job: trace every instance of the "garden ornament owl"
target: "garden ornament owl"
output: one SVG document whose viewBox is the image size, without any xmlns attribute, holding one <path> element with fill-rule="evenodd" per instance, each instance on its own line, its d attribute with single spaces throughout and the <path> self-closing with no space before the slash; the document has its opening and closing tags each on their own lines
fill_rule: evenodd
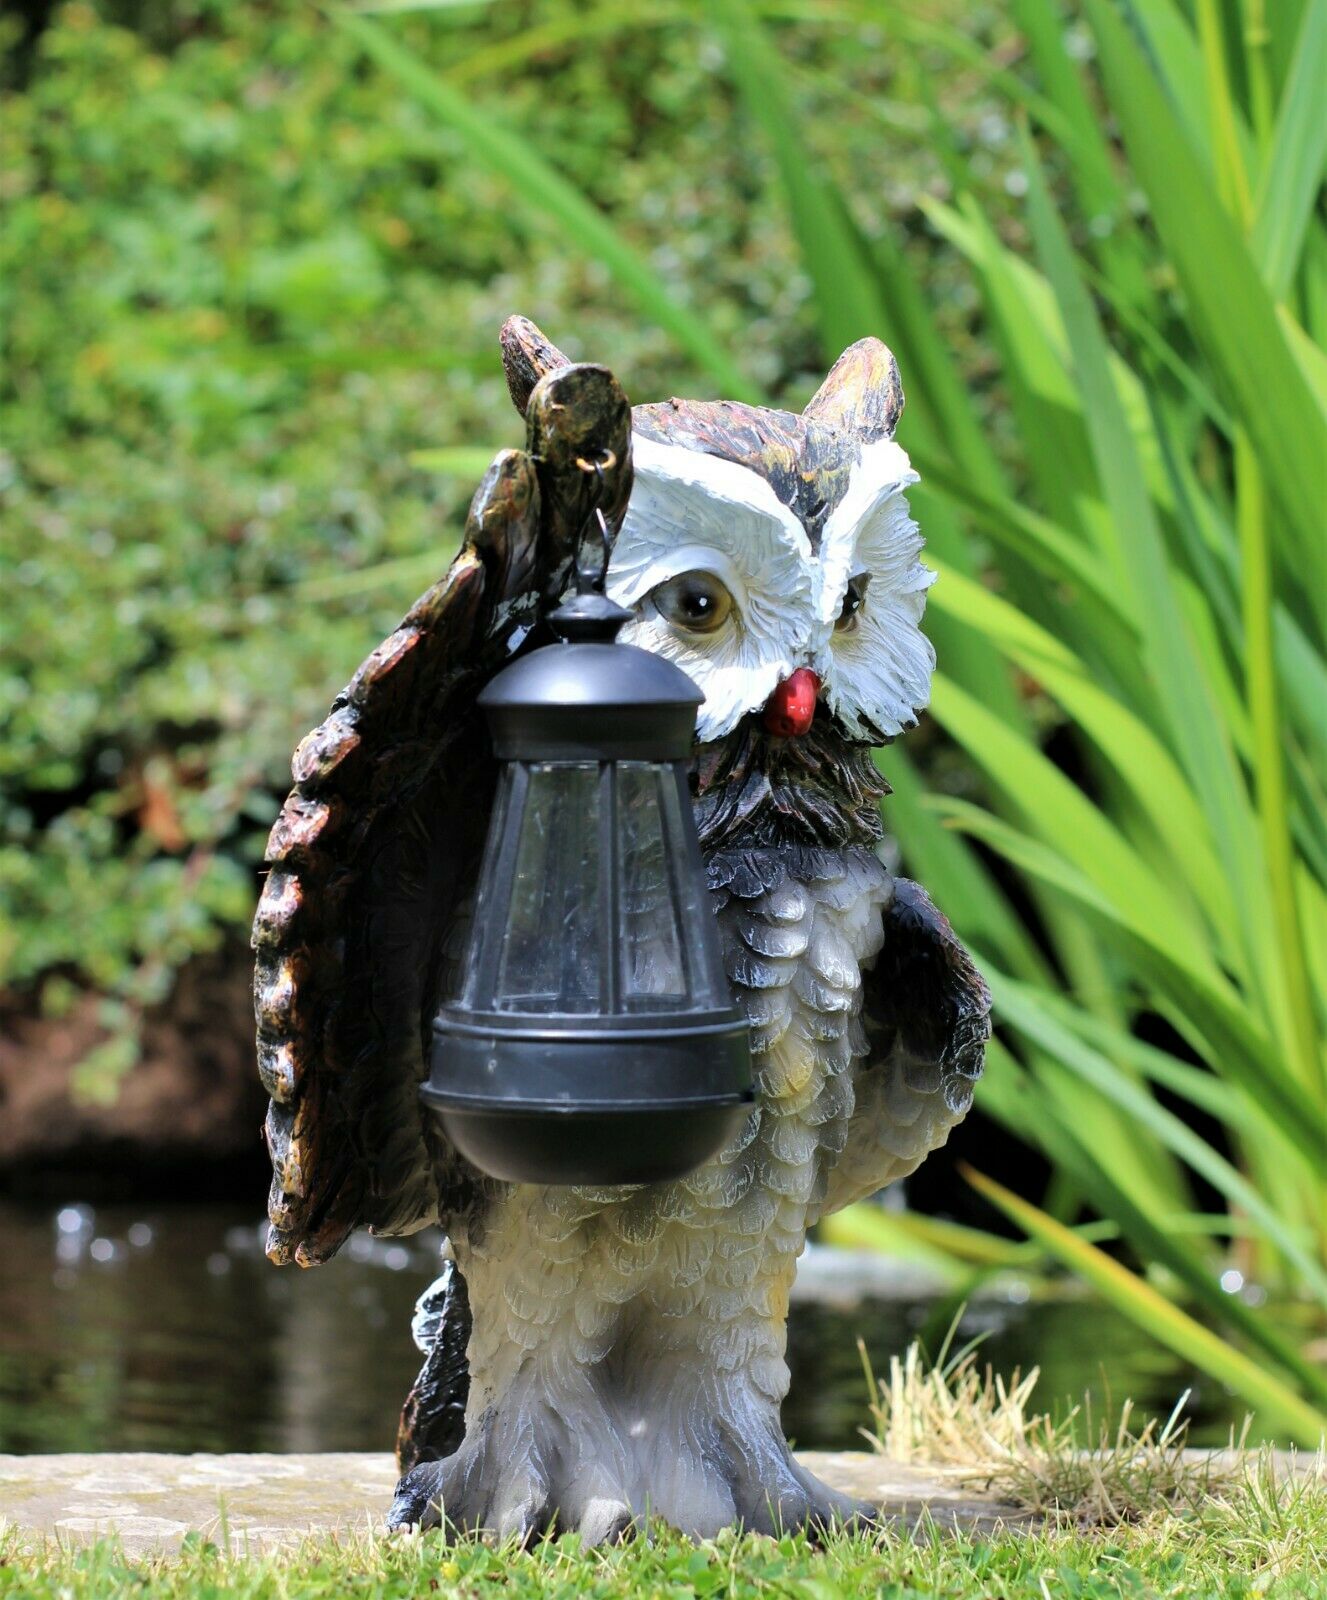
<svg viewBox="0 0 1327 1600">
<path fill-rule="evenodd" d="M 357 1227 L 399 1236 L 439 1223 L 448 1237 L 441 1277 L 420 1301 L 414 1329 L 425 1363 L 403 1411 L 393 1526 L 438 1524 L 528 1538 L 555 1526 L 601 1542 L 655 1516 L 698 1538 L 727 1527 L 819 1529 L 865 1511 L 818 1481 L 792 1457 L 780 1426 L 789 1290 L 808 1229 L 820 1218 L 909 1174 L 968 1111 L 989 1031 L 987 990 L 949 926 L 918 885 L 892 876 L 880 858 L 882 781 L 871 752 L 913 725 L 927 701 L 934 654 L 920 627 L 929 573 L 904 494 L 916 477 L 892 434 L 904 400 L 894 359 L 874 338 L 846 350 L 801 416 L 737 403 L 671 401 L 631 409 L 608 369 L 570 362 L 527 321 L 513 317 L 501 332 L 507 384 L 528 425 L 528 448 L 499 453 L 476 494 L 456 560 L 361 667 L 293 759 L 295 786 L 271 834 L 255 936 L 259 1065 L 272 1101 L 265 1130 L 274 1168 L 268 1253 L 275 1262 L 324 1263 Z M 731 992 L 749 1022 L 756 1104 L 721 1153 L 678 1181 L 622 1188 L 500 1183 L 466 1164 L 420 1104 L 434 1017 L 463 950 L 497 770 L 476 696 L 506 662 L 548 640 L 547 617 L 569 585 L 580 533 L 597 510 L 613 538 L 607 593 L 632 614 L 620 638 L 676 661 L 703 691 L 691 775 L 694 810 Z"/>
</svg>

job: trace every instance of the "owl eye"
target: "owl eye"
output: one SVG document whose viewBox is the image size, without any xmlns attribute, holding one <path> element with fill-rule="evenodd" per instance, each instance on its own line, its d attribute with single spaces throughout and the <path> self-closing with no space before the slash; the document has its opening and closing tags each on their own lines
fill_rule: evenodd
<svg viewBox="0 0 1327 1600">
<path fill-rule="evenodd" d="M 852 632 L 857 625 L 858 614 L 864 599 L 869 579 L 869 574 L 863 573 L 850 577 L 839 615 L 835 623 L 835 631 L 841 633 Z"/>
<path fill-rule="evenodd" d="M 717 576 L 702 570 L 695 570 L 678 575 L 657 586 L 651 593 L 650 598 L 660 615 L 673 625 L 691 632 L 708 633 L 716 631 L 728 617 L 733 607 L 732 594 Z"/>
</svg>

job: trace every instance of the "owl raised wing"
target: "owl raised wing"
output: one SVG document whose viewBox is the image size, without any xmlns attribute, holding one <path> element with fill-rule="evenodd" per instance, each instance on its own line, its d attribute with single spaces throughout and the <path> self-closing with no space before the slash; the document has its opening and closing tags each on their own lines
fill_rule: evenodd
<svg viewBox="0 0 1327 1600">
<path fill-rule="evenodd" d="M 631 487 L 630 410 L 613 376 L 603 367 L 573 365 L 526 323 L 504 328 L 504 356 L 512 393 L 528 417 L 528 448 L 499 453 L 474 497 L 459 552 L 441 581 L 418 599 L 395 632 L 372 652 L 292 759 L 295 785 L 271 833 L 266 854 L 268 874 L 253 930 L 259 1069 L 271 1100 L 265 1131 L 273 1165 L 268 1252 L 275 1261 L 313 1265 L 329 1258 L 356 1227 L 404 1235 L 474 1207 L 486 1182 L 446 1146 L 419 1101 L 431 1026 L 456 948 L 458 920 L 473 889 L 497 776 L 486 727 L 474 704 L 481 688 L 518 651 L 544 641 L 543 619 L 565 588 L 578 538 L 595 504 L 616 529 Z"/>
</svg>

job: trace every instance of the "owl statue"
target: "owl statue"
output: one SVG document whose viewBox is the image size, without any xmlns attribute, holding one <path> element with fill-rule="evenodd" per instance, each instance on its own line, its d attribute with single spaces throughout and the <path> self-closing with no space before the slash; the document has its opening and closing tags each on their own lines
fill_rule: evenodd
<svg viewBox="0 0 1327 1600">
<path fill-rule="evenodd" d="M 801 415 L 735 403 L 674 401 L 631 408 L 607 368 L 571 363 L 524 318 L 501 331 L 507 385 L 528 426 L 527 449 L 500 453 L 476 494 L 456 560 L 366 661 L 293 757 L 295 787 L 273 829 L 254 933 L 259 1066 L 269 1094 L 271 1259 L 309 1266 L 328 1260 L 356 1227 L 399 1236 L 439 1223 L 447 1236 L 442 1275 L 420 1302 L 414 1328 L 425 1362 L 403 1411 L 392 1526 L 438 1524 L 528 1538 L 556 1526 L 602 1542 L 653 1516 L 699 1538 L 725 1527 L 817 1529 L 864 1513 L 796 1462 L 782 1433 L 787 1307 L 797 1259 L 816 1220 L 909 1174 L 968 1111 L 989 1031 L 987 988 L 922 888 L 891 874 L 881 859 L 883 782 L 871 753 L 914 724 L 928 697 L 934 654 L 920 627 L 930 573 L 904 496 L 917 477 L 892 435 L 904 400 L 891 353 L 869 337 L 847 349 Z M 633 615 L 620 638 L 676 661 L 703 691 L 690 777 L 696 820 L 733 997 L 749 1021 L 756 1104 L 721 1154 L 679 1181 L 613 1188 L 519 1186 L 484 1177 L 455 1151 L 420 1104 L 434 1017 L 463 947 L 497 773 L 476 695 L 513 654 L 544 644 L 588 517 L 597 507 L 614 539 L 607 593 Z"/>
</svg>

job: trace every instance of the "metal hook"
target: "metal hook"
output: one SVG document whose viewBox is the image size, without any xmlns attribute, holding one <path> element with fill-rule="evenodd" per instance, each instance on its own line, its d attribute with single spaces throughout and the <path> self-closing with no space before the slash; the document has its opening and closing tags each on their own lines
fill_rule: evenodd
<svg viewBox="0 0 1327 1600">
<path fill-rule="evenodd" d="M 577 550 L 576 567 L 578 593 L 603 593 L 611 551 L 612 539 L 604 514 L 599 506 L 595 505 L 587 516 Z M 593 524 L 597 524 L 594 534 L 589 533 Z"/>
</svg>

